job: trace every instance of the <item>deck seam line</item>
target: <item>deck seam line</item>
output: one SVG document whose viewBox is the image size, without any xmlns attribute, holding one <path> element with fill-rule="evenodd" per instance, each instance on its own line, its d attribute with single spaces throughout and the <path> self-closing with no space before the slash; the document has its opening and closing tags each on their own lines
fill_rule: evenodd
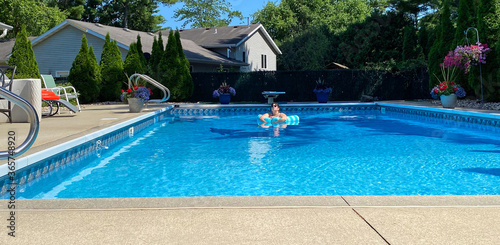
<svg viewBox="0 0 500 245">
<path fill-rule="evenodd" d="M 352 209 L 366 224 L 374 231 L 389 245 L 390 245 L 390 244 L 384 236 L 374 227 L 360 214 L 353 208 Z"/>
</svg>

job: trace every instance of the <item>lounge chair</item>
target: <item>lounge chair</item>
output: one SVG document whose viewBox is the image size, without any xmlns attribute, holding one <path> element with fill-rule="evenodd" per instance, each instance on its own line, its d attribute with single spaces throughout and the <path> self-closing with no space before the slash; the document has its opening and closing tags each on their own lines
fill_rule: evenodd
<svg viewBox="0 0 500 245">
<path fill-rule="evenodd" d="M 57 96 L 63 97 L 68 103 L 60 103 L 66 106 L 66 104 L 69 104 L 69 100 L 72 99 L 76 99 L 77 107 L 78 107 L 78 111 L 81 111 L 81 109 L 78 98 L 78 94 L 76 90 L 73 86 L 68 86 L 64 87 L 56 86 L 54 79 L 52 75 L 41 75 L 44 86 L 47 89 L 54 92 Z"/>
<path fill-rule="evenodd" d="M 49 108 L 48 112 L 41 115 L 44 117 L 52 116 L 58 113 L 61 104 L 68 108 L 70 111 L 75 112 L 75 113 L 79 111 L 79 109 L 66 100 L 60 99 L 60 96 L 56 95 L 53 91 L 46 89 L 42 89 L 42 101 L 47 103 L 47 104 Z M 55 111 L 54 112 L 54 107 L 56 107 Z"/>
<path fill-rule="evenodd" d="M 0 66 L 0 86 L 5 89 L 9 91 L 12 91 L 12 85 L 16 69 L 16 67 L 4 66 Z M 5 107 L 7 108 L 0 108 L 0 113 L 2 113 L 9 119 L 9 123 L 12 123 L 12 106 L 11 101 L 0 98 L 0 101 L 6 101 L 5 103 Z M 10 80 L 7 76 L 6 73 L 8 70 L 12 70 L 12 74 Z"/>
</svg>

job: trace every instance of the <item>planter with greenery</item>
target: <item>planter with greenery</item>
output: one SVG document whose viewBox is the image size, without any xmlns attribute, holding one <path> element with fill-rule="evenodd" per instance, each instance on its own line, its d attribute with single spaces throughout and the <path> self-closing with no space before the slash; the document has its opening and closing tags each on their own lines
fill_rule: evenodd
<svg viewBox="0 0 500 245">
<path fill-rule="evenodd" d="M 316 82 L 316 86 L 314 90 L 313 91 L 316 95 L 318 103 L 327 103 L 328 101 L 329 96 L 332 91 L 332 88 L 328 87 L 320 77 Z"/>
<path fill-rule="evenodd" d="M 26 27 L 23 25 L 19 33 L 17 34 L 15 43 L 12 50 L 12 53 L 8 61 L 8 66 L 17 66 L 13 83 L 12 91 L 25 99 L 34 107 L 38 117 L 41 121 L 41 82 L 38 67 L 32 47 L 31 42 L 27 37 Z M 28 122 L 28 116 L 25 111 L 16 105 L 12 106 L 12 122 Z"/>
</svg>

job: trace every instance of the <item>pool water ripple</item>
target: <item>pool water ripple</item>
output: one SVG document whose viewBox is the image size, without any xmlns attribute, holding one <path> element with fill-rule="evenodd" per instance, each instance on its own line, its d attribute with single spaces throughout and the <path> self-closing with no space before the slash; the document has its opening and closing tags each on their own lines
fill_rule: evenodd
<svg viewBox="0 0 500 245">
<path fill-rule="evenodd" d="M 132 138 L 105 151 L 95 161 L 85 161 L 77 172 L 63 171 L 54 178 L 48 178 L 38 181 L 35 187 L 26 188 L 19 198 L 82 198 L 137 197 L 219 196 L 348 195 L 469 195 L 500 194 L 500 137 L 486 129 L 464 128 L 459 124 L 441 124 L 437 121 L 420 121 L 389 113 L 383 114 L 377 111 L 355 113 L 338 111 L 317 113 L 307 112 L 297 112 L 301 119 L 299 125 L 290 125 L 285 128 L 258 128 L 255 117 L 249 115 L 179 116 L 167 117 Z"/>
</svg>

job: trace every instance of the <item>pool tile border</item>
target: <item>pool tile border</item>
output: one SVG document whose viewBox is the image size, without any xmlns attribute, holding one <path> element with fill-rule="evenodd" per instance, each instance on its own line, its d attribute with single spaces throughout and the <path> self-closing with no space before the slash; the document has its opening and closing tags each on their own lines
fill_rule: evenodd
<svg viewBox="0 0 500 245">
<path fill-rule="evenodd" d="M 33 154 L 16 160 L 15 183 L 19 185 L 35 182 L 40 179 L 48 176 L 55 170 L 61 169 L 72 165 L 79 161 L 89 157 L 99 155 L 102 150 L 121 142 L 125 139 L 130 137 L 134 134 L 140 132 L 149 126 L 160 120 L 165 116 L 165 112 L 174 106 L 170 106 L 112 126 L 89 134 L 85 136 L 64 143 Z M 8 176 L 9 170 L 6 164 L 0 166 L 0 196 L 4 195 L 10 187 L 13 182 Z"/>
</svg>

